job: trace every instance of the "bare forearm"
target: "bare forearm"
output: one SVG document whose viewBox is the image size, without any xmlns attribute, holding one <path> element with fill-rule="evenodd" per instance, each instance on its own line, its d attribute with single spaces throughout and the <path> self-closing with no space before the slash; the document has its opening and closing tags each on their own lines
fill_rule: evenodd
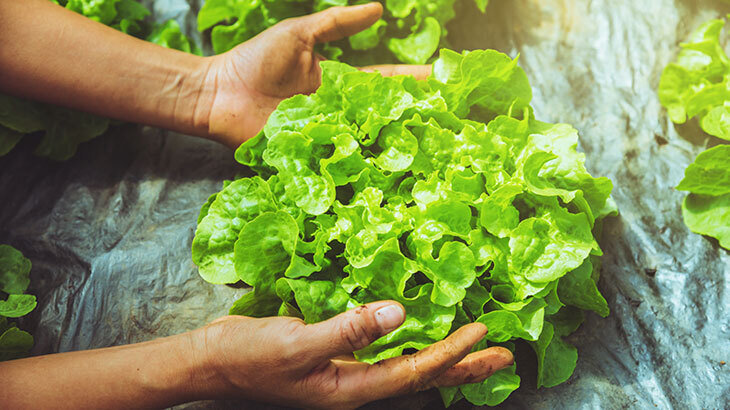
<svg viewBox="0 0 730 410">
<path fill-rule="evenodd" d="M 142 408 L 163 407 L 208 397 L 212 394 L 213 378 L 191 333 L 138 344 L 94 350 L 42 356 L 0 363 L 0 402 L 6 408 L 20 409 L 29 408 Z"/>
<path fill-rule="evenodd" d="M 162 127 L 190 134 L 206 136 L 208 131 L 206 104 L 199 104 L 200 100 L 211 99 L 213 91 L 206 81 L 208 59 L 165 48 L 129 36 L 56 5 L 47 0 L 0 0 L 0 91 L 23 97 L 74 108 L 113 118 Z"/>
</svg>

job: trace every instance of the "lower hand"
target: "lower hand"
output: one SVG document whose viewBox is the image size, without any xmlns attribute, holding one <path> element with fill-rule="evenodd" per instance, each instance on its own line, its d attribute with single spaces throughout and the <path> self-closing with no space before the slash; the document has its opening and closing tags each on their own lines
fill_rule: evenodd
<svg viewBox="0 0 730 410">
<path fill-rule="evenodd" d="M 385 360 L 372 365 L 355 361 L 351 353 L 364 347 L 398 327 L 405 320 L 403 307 L 396 302 L 385 301 L 367 304 L 339 315 L 327 321 L 309 325 L 296 318 L 282 317 L 258 319 L 239 316 L 227 316 L 194 333 L 205 349 L 215 396 L 235 396 L 299 407 L 318 408 L 354 408 L 374 400 L 432 388 L 479 382 L 495 372 L 512 364 L 513 356 L 507 349 L 495 347 L 469 354 L 471 349 L 488 331 L 481 323 L 472 323 L 461 328 L 445 339 L 412 355 L 406 355 Z"/>
<path fill-rule="evenodd" d="M 347 7 L 333 7 L 312 15 L 282 21 L 248 41 L 225 53 L 209 58 L 204 76 L 207 89 L 212 89 L 211 98 L 205 98 L 195 110 L 195 115 L 202 116 L 197 122 L 207 123 L 208 134 L 213 138 L 233 148 L 237 148 L 241 143 L 257 134 L 263 127 L 268 117 L 282 100 L 297 94 L 313 93 L 321 84 L 321 70 L 319 64 L 325 58 L 314 52 L 315 44 L 333 41 L 352 35 L 367 28 L 379 19 L 382 13 L 382 5 L 376 2 L 363 5 Z M 430 66 L 386 65 L 362 68 L 368 71 L 378 70 L 384 75 L 410 74 L 421 80 L 430 74 Z"/>
</svg>

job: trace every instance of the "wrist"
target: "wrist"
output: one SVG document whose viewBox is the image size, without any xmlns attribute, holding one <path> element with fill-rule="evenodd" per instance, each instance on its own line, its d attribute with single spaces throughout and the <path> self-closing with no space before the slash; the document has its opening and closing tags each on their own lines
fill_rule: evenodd
<svg viewBox="0 0 730 410">
<path fill-rule="evenodd" d="M 183 340 L 177 345 L 183 348 L 183 356 L 190 359 L 187 375 L 188 382 L 185 390 L 193 394 L 195 400 L 221 398 L 230 396 L 233 389 L 222 371 L 220 358 L 213 347 L 220 341 L 220 335 L 210 334 L 215 331 L 215 327 L 207 326 L 178 336 Z"/>
<path fill-rule="evenodd" d="M 172 120 L 167 128 L 186 134 L 207 138 L 212 138 L 209 127 L 209 120 L 216 89 L 214 73 L 211 68 L 212 62 L 212 57 L 203 57 L 191 55 L 186 55 L 185 62 L 178 65 L 178 72 L 168 76 L 165 88 L 173 91 L 174 95 L 173 103 L 167 107 L 168 112 L 162 115 Z"/>
<path fill-rule="evenodd" d="M 269 115 L 281 99 L 272 97 L 255 91 L 255 87 L 247 81 L 248 75 L 241 67 L 246 66 L 246 58 L 235 49 L 220 55 L 209 57 L 206 79 L 206 89 L 211 90 L 199 101 L 206 106 L 195 110 L 201 114 L 207 114 L 200 121 L 206 123 L 207 137 L 234 149 L 238 148 L 240 144 L 253 137 L 262 129 Z"/>
</svg>

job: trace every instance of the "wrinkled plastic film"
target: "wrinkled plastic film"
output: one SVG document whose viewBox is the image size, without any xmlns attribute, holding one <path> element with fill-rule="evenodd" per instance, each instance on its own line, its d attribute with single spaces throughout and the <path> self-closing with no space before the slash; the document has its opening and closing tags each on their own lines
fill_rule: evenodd
<svg viewBox="0 0 730 410">
<path fill-rule="evenodd" d="M 684 169 L 711 140 L 694 124 L 674 126 L 659 103 L 656 92 L 663 67 L 675 58 L 679 44 L 697 25 L 730 12 L 723 2 L 658 0 L 642 2 L 627 0 L 492 0 L 485 16 L 469 11 L 449 26 L 452 48 L 494 48 L 519 58 L 533 86 L 535 115 L 542 121 L 571 123 L 581 134 L 580 149 L 587 155 L 586 165 L 593 175 L 610 177 L 615 185 L 613 195 L 622 214 L 605 222 L 602 246 L 605 254 L 600 285 L 612 311 L 607 320 L 590 313 L 578 332 L 568 339 L 578 347 L 579 357 L 574 377 L 556 388 L 535 390 L 531 374 L 523 374 L 522 386 L 503 404 L 503 408 L 723 408 L 730 398 L 730 364 L 730 328 L 730 254 L 715 241 L 689 232 L 682 220 L 680 206 L 684 194 L 672 189 L 683 177 Z M 226 313 L 229 306 L 247 290 L 209 284 L 200 279 L 189 255 L 200 205 L 227 180 L 246 170 L 234 163 L 231 150 L 215 144 L 154 129 L 123 125 L 80 147 L 77 155 L 66 163 L 56 163 L 32 156 L 34 141 L 25 141 L 0 161 L 0 242 L 14 245 L 33 261 L 31 292 L 38 296 L 39 307 L 20 324 L 36 336 L 35 354 L 84 349 L 138 342 L 194 329 Z M 156 19 L 178 18 L 188 35 L 195 34 L 194 15 L 200 3 L 168 0 L 151 4 Z M 373 404 L 370 408 L 438 408 L 438 395 L 431 392 Z M 205 402 L 186 406 L 203 408 L 259 407 L 241 402 Z"/>
</svg>

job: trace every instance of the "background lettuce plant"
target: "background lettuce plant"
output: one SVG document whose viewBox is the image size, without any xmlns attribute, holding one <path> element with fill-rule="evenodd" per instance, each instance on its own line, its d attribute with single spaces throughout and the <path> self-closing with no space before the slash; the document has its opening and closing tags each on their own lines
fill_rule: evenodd
<svg viewBox="0 0 730 410">
<path fill-rule="evenodd" d="M 43 132 L 43 136 L 35 151 L 37 155 L 56 160 L 66 160 L 73 156 L 79 144 L 99 136 L 107 130 L 110 124 L 110 120 L 90 114 L 56 106 L 28 101 L 18 98 L 0 94 L 0 156 L 7 154 L 25 135 Z M 199 54 L 200 50 L 181 33 L 179 26 L 173 19 L 161 25 L 153 26 L 143 21 L 150 13 L 148 9 L 134 0 L 51 0 L 53 2 L 101 23 L 115 28 L 125 33 L 157 43 L 166 47 Z"/>
<path fill-rule="evenodd" d="M 29 277 L 31 262 L 23 256 L 21 252 L 8 245 L 0 245 L 0 361 L 14 359 L 24 356 L 33 347 L 33 337 L 28 333 L 19 329 L 11 319 L 19 318 L 31 312 L 36 306 L 36 298 L 32 295 L 25 294 L 30 282 Z"/>
<path fill-rule="evenodd" d="M 725 21 L 717 18 L 704 24 L 691 34 L 687 42 L 681 45 L 682 49 L 675 62 L 670 64 L 664 69 L 659 87 L 659 99 L 667 109 L 670 118 L 674 123 L 681 124 L 695 117 L 703 131 L 715 137 L 730 141 L 730 62 L 719 40 Z M 682 213 L 686 224 L 693 232 L 717 238 L 721 246 L 730 250 L 730 145 L 718 145 L 700 154 L 685 172 L 685 177 L 675 189 L 689 192 L 682 205 Z"/>
<path fill-rule="evenodd" d="M 428 81 L 361 72 L 341 62 L 323 62 L 323 83 L 314 95 L 298 95 L 284 101 L 270 117 L 263 131 L 236 150 L 236 159 L 256 172 L 255 176 L 225 182 L 222 191 L 211 196 L 201 211 L 191 253 L 203 279 L 220 284 L 242 281 L 254 288 L 234 304 L 230 313 L 254 316 L 293 315 L 315 323 L 363 303 L 384 299 L 397 300 L 405 306 L 408 315 L 403 326 L 355 354 L 360 361 L 372 362 L 431 345 L 467 322 L 479 321 L 489 326 L 489 333 L 476 349 L 499 343 L 513 349 L 512 340 L 526 340 L 538 355 L 538 386 L 552 387 L 567 380 L 575 369 L 577 350 L 563 339 L 581 324 L 586 309 L 608 316 L 608 305 L 596 287 L 602 252 L 595 238 L 600 235 L 602 218 L 615 212 L 610 179 L 591 177 L 584 165 L 584 155 L 576 151 L 578 133 L 569 125 L 544 123 L 534 119 L 529 104 L 532 96 L 528 78 L 514 59 L 492 50 L 457 53 L 443 49 Z M 500 403 L 521 383 L 513 365 L 481 383 L 440 390 L 447 405 L 463 397 L 477 405 Z"/>
<path fill-rule="evenodd" d="M 455 17 L 455 6 L 457 2 L 472 0 L 383 0 L 384 16 L 369 28 L 349 38 L 326 45 L 322 51 L 328 58 L 339 59 L 357 65 L 380 64 L 397 61 L 413 64 L 425 64 L 436 52 L 439 46 L 444 46 L 447 33 L 445 25 Z M 222 53 L 251 38 L 284 19 L 313 13 L 334 6 L 342 6 L 366 3 L 361 0 L 265 0 L 258 1 L 244 0 L 206 0 L 198 15 L 198 30 L 203 31 L 211 29 L 211 42 L 215 53 Z M 488 0 L 473 0 L 481 13 L 486 10 Z"/>
</svg>

